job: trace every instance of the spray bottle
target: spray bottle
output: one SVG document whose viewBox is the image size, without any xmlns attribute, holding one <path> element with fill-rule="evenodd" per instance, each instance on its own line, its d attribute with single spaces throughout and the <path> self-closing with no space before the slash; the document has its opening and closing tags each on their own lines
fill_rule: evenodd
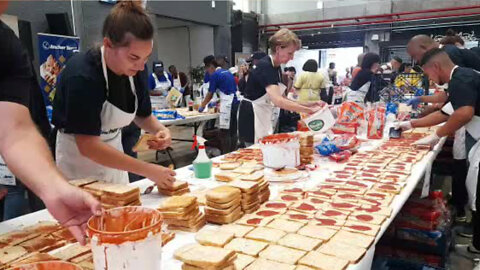
<svg viewBox="0 0 480 270">
<path fill-rule="evenodd" d="M 196 178 L 203 179 L 212 177 L 211 176 L 212 166 L 212 162 L 209 158 L 206 153 L 205 146 L 204 144 L 206 140 L 203 138 L 199 136 L 194 136 L 194 143 L 192 146 L 192 150 L 198 143 L 198 154 L 196 158 L 193 162 L 194 173 Z"/>
</svg>

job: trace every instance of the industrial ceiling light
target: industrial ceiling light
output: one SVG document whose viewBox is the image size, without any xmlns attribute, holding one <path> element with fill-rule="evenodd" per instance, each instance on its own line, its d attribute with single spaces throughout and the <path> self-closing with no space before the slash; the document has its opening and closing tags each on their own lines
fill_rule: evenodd
<svg viewBox="0 0 480 270">
<path fill-rule="evenodd" d="M 323 9 L 323 1 L 317 1 L 317 9 Z"/>
<path fill-rule="evenodd" d="M 214 8 L 215 8 L 215 0 L 212 0 L 211 3 L 211 7 Z"/>
</svg>

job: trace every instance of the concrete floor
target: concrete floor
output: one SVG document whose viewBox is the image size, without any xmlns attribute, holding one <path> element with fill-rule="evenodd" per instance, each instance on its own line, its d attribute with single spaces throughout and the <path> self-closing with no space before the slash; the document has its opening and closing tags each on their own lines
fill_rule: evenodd
<svg viewBox="0 0 480 270">
<path fill-rule="evenodd" d="M 191 149 L 192 143 L 173 141 L 172 146 L 173 150 L 171 153 L 176 162 L 177 168 L 190 165 L 196 156 L 196 152 Z M 450 254 L 448 268 L 446 269 L 457 270 L 471 270 L 474 266 L 473 260 L 462 255 L 454 250 L 452 250 Z M 432 184 L 432 189 L 441 189 L 445 194 L 449 194 L 451 190 L 451 177 L 436 176 Z M 173 137 L 183 139 L 191 139 L 193 132 L 193 128 L 189 127 L 181 127 L 175 126 L 170 128 Z M 143 152 L 139 157 L 140 159 L 151 162 L 155 162 L 155 151 Z M 451 233 L 454 237 L 453 241 L 457 244 L 469 244 L 471 240 L 470 239 L 458 236 L 456 233 Z M 156 162 L 165 166 L 171 163 L 167 154 L 160 154 L 159 158 Z M 457 230 L 454 226 L 453 231 Z M 453 243 L 452 247 L 454 247 Z"/>
</svg>

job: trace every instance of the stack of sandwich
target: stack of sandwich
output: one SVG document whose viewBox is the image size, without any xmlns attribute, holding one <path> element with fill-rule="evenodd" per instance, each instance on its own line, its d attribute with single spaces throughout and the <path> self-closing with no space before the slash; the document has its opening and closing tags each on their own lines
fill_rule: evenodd
<svg viewBox="0 0 480 270">
<path fill-rule="evenodd" d="M 241 196 L 242 198 L 241 203 L 243 212 L 248 213 L 252 213 L 259 209 L 260 205 L 260 188 L 259 183 L 251 181 L 236 180 L 229 183 L 229 185 L 241 190 Z M 262 191 L 264 191 L 265 185 L 262 186 Z M 264 192 L 261 196 L 266 196 Z"/>
<path fill-rule="evenodd" d="M 231 223 L 236 220 L 240 218 L 243 214 L 241 205 L 242 197 L 242 192 L 237 188 L 230 186 L 220 186 L 209 190 L 206 194 L 206 200 L 205 215 L 208 222 L 219 224 L 226 224 Z"/>
<path fill-rule="evenodd" d="M 160 187 L 158 187 L 158 189 L 159 193 L 160 193 L 167 196 L 178 196 L 186 194 L 186 193 L 190 192 L 190 190 L 187 182 L 181 181 L 175 181 L 170 188 L 165 189 Z"/>
<path fill-rule="evenodd" d="M 255 182 L 258 184 L 259 188 L 259 198 L 260 204 L 264 203 L 264 202 L 269 200 L 270 195 L 269 182 L 265 180 L 263 172 L 259 171 L 256 172 L 252 174 L 239 176 L 241 177 L 238 178 L 243 181 L 248 181 Z"/>
<path fill-rule="evenodd" d="M 313 146 L 314 142 L 314 138 L 313 133 L 309 132 L 305 132 L 301 134 L 299 138 L 300 146 L 300 163 L 304 165 L 309 164 L 313 162 L 313 158 L 314 148 Z"/>
<path fill-rule="evenodd" d="M 174 256 L 177 259 L 183 262 L 182 270 L 198 270 L 207 269 L 214 270 L 235 269 L 234 262 L 237 256 L 235 252 L 230 250 L 223 249 L 219 247 L 209 246 L 204 246 L 197 244 L 190 244 L 179 249 L 175 251 Z"/>
<path fill-rule="evenodd" d="M 84 189 L 98 199 L 102 203 L 102 207 L 106 209 L 125 206 L 137 206 L 141 205 L 140 198 L 140 191 L 138 187 L 132 187 L 128 185 L 124 184 L 118 184 L 96 181 L 85 184 L 83 183 L 89 182 L 85 179 L 80 180 L 74 180 L 70 182 Z M 84 182 L 80 185 L 77 183 Z"/>
<path fill-rule="evenodd" d="M 161 213 L 165 223 L 168 224 L 168 229 L 173 230 L 178 230 L 192 232 L 196 232 L 205 225 L 205 215 L 199 211 L 199 207 L 196 198 L 197 197 L 184 195 L 182 196 L 173 196 L 167 199 L 160 205 L 158 209 Z"/>
</svg>

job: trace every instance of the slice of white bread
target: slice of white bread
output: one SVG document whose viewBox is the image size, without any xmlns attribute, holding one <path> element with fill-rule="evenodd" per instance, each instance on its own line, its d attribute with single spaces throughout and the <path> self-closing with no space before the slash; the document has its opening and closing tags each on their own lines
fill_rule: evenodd
<svg viewBox="0 0 480 270">
<path fill-rule="evenodd" d="M 241 192 L 240 189 L 225 185 L 226 186 L 221 186 L 211 189 L 206 193 L 206 197 L 207 201 L 209 201 L 217 203 L 227 203 L 231 201 L 236 199 L 241 196 Z"/>
<path fill-rule="evenodd" d="M 289 264 L 293 265 L 296 264 L 298 260 L 306 254 L 306 252 L 304 251 L 299 250 L 286 247 L 279 245 L 269 245 L 267 248 L 259 253 L 259 257 L 262 258 L 282 263 Z"/>
<path fill-rule="evenodd" d="M 297 233 L 301 235 L 302 235 L 319 239 L 325 241 L 327 241 L 334 236 L 337 232 L 338 231 L 330 228 L 327 228 L 323 226 L 319 226 L 307 224 L 307 225 L 301 228 Z"/>
<path fill-rule="evenodd" d="M 227 203 L 217 203 L 209 201 L 206 201 L 206 206 L 213 208 L 220 209 L 228 209 L 232 207 L 232 206 L 236 206 L 240 205 L 241 201 L 241 197 L 239 197 Z"/>
<path fill-rule="evenodd" d="M 96 182 L 85 186 L 83 187 L 87 190 L 97 191 L 101 191 L 103 195 L 105 195 L 115 197 L 125 197 L 133 193 L 140 193 L 140 191 L 138 187 L 134 187 L 124 184 L 120 184 L 101 182 Z"/>
<path fill-rule="evenodd" d="M 20 244 L 19 245 L 23 247 L 30 252 L 47 252 L 63 246 L 67 243 L 65 240 L 61 240 L 53 236 L 49 235 L 42 235 L 42 236 L 35 238 L 31 239 Z"/>
<path fill-rule="evenodd" d="M 305 251 L 309 251 L 314 250 L 322 244 L 322 240 L 309 237 L 297 234 L 291 233 L 290 233 L 281 238 L 278 242 L 278 244 L 283 246 L 297 249 Z"/>
<path fill-rule="evenodd" d="M 236 270 L 234 264 L 232 263 L 228 263 L 222 266 L 216 267 L 199 267 L 187 264 L 183 263 L 185 264 L 182 264 L 182 270 Z"/>
<path fill-rule="evenodd" d="M 241 207 L 237 207 L 235 210 L 228 214 L 224 215 L 206 214 L 205 216 L 207 221 L 211 223 L 220 224 L 226 224 L 231 223 L 239 219 L 243 214 Z"/>
<path fill-rule="evenodd" d="M 314 269 L 325 270 L 345 270 L 349 264 L 349 260 L 342 259 L 334 256 L 326 255 L 316 251 L 311 251 L 305 256 L 299 260 L 298 264 L 308 266 Z"/>
<path fill-rule="evenodd" d="M 1 248 L 0 251 L 0 266 L 2 266 L 10 263 L 26 255 L 28 252 L 26 249 L 20 246 L 6 246 L 8 247 Z"/>
<path fill-rule="evenodd" d="M 244 175 L 249 175 L 253 174 L 256 170 L 254 167 L 238 167 L 233 170 L 234 173 L 236 173 Z"/>
<path fill-rule="evenodd" d="M 197 211 L 197 214 L 188 219 L 185 220 L 181 219 L 164 219 L 165 224 L 172 225 L 174 225 L 186 227 L 193 227 L 199 223 L 203 218 L 204 221 L 205 217 L 205 214 L 199 211 Z"/>
<path fill-rule="evenodd" d="M 287 264 L 272 261 L 261 258 L 260 258 L 255 260 L 255 261 L 245 268 L 245 270 L 294 270 L 296 266 Z"/>
<path fill-rule="evenodd" d="M 262 171 L 258 171 L 251 174 L 244 175 L 240 175 L 239 178 L 240 179 L 244 181 L 253 181 L 257 182 L 264 178 L 264 173 Z"/>
<path fill-rule="evenodd" d="M 170 197 L 163 201 L 159 207 L 157 209 L 160 211 L 176 211 L 181 212 L 182 207 L 184 209 L 189 207 L 197 202 L 196 196 L 192 196 L 184 195 L 182 196 L 174 196 Z"/>
<path fill-rule="evenodd" d="M 347 220 L 355 222 L 372 224 L 377 225 L 381 225 L 386 219 L 386 217 L 381 215 L 377 215 L 371 214 L 362 213 L 356 214 L 357 213 L 352 213 L 348 218 Z"/>
<path fill-rule="evenodd" d="M 226 163 L 221 163 L 219 166 L 220 169 L 223 170 L 233 170 L 241 166 L 241 163 L 239 162 L 224 162 Z"/>
<path fill-rule="evenodd" d="M 316 250 L 319 252 L 328 255 L 337 257 L 343 259 L 347 260 L 353 264 L 357 263 L 363 257 L 366 252 L 366 249 L 348 244 L 337 242 L 330 241 L 322 245 Z"/>
<path fill-rule="evenodd" d="M 348 231 L 364 234 L 372 236 L 376 236 L 380 229 L 380 226 L 371 224 L 356 222 L 351 221 L 347 220 L 347 221 L 342 229 Z"/>
<path fill-rule="evenodd" d="M 65 248 L 55 252 L 54 251 L 52 255 L 57 258 L 64 261 L 69 261 L 72 259 L 77 257 L 91 252 L 91 248 L 89 245 L 83 246 L 78 243 L 75 243 Z"/>
<path fill-rule="evenodd" d="M 224 246 L 234 238 L 234 234 L 233 233 L 215 230 L 208 230 L 204 229 L 204 230 L 199 231 L 195 236 L 196 241 L 202 245 L 213 246 L 223 247 Z"/>
<path fill-rule="evenodd" d="M 230 182 L 236 179 L 240 174 L 231 172 L 232 171 L 222 171 L 216 174 L 215 175 L 215 180 L 223 182 Z"/>
<path fill-rule="evenodd" d="M 269 245 L 267 243 L 260 241 L 242 238 L 234 238 L 234 239 L 224 246 L 224 248 L 228 250 L 232 250 L 238 253 L 246 254 L 247 255 L 256 256 Z"/>
<path fill-rule="evenodd" d="M 77 187 L 82 187 L 86 185 L 91 184 L 95 182 L 97 182 L 98 181 L 92 178 L 85 178 L 83 179 L 79 179 L 69 180 L 69 183 Z"/>
<path fill-rule="evenodd" d="M 335 236 L 330 239 L 330 241 L 335 242 L 339 242 L 356 246 L 364 248 L 369 248 L 373 243 L 376 237 L 363 234 L 351 232 L 349 231 L 340 230 Z"/>
<path fill-rule="evenodd" d="M 271 217 L 261 217 L 254 214 L 248 214 L 244 216 L 234 223 L 244 225 L 250 226 L 259 227 L 267 225 L 267 224 L 273 220 L 273 218 Z"/>
<path fill-rule="evenodd" d="M 246 235 L 245 237 L 249 239 L 257 240 L 266 242 L 271 243 L 275 243 L 281 239 L 282 237 L 286 235 L 286 232 L 281 230 L 269 228 L 261 227 L 257 227 Z"/>
<path fill-rule="evenodd" d="M 219 231 L 233 233 L 235 237 L 243 237 L 249 232 L 255 228 L 253 227 L 244 225 L 236 224 L 228 224 L 221 226 L 219 229 Z"/>
<path fill-rule="evenodd" d="M 224 265 L 228 261 L 235 258 L 235 251 L 227 250 L 222 248 L 210 246 L 204 246 L 197 244 L 190 244 L 177 249 L 174 253 L 174 258 L 183 262 L 187 264 L 193 265 L 199 267 L 205 267 L 219 266 Z"/>
<path fill-rule="evenodd" d="M 141 152 L 150 150 L 150 148 L 148 145 L 148 141 L 157 139 L 155 135 L 146 133 L 142 135 L 132 149 L 133 152 Z"/>
<path fill-rule="evenodd" d="M 249 181 L 235 180 L 231 182 L 230 181 L 229 185 L 235 187 L 239 189 L 244 193 L 250 194 L 258 191 L 259 186 L 257 182 Z"/>
<path fill-rule="evenodd" d="M 173 224 L 169 224 L 167 227 L 167 229 L 171 230 L 175 230 L 189 232 L 196 232 L 202 228 L 206 223 L 206 222 L 205 218 L 201 218 L 198 222 L 198 223 L 188 227 L 175 225 Z"/>
<path fill-rule="evenodd" d="M 255 261 L 255 257 L 254 257 L 247 255 L 241 254 L 237 254 L 237 257 L 234 262 L 235 270 L 242 270 L 244 269 L 250 264 L 254 261 Z"/>
<path fill-rule="evenodd" d="M 188 187 L 174 191 L 166 190 L 158 188 L 158 192 L 166 196 L 180 196 L 189 193 L 190 191 L 189 187 Z"/>
<path fill-rule="evenodd" d="M 214 208 L 207 206 L 204 207 L 205 213 L 207 215 L 223 215 L 225 216 L 231 214 L 231 213 L 237 211 L 237 213 L 240 207 L 241 209 L 240 205 L 233 205 L 229 208 L 225 209 L 220 209 Z"/>
<path fill-rule="evenodd" d="M 278 219 L 275 219 L 271 222 L 266 225 L 267 228 L 271 228 L 286 231 L 284 232 L 292 233 L 297 232 L 300 228 L 304 226 L 304 223 L 299 222 L 290 220 L 277 218 Z"/>
<path fill-rule="evenodd" d="M 296 270 L 315 270 L 317 269 L 313 268 L 307 266 L 301 265 L 297 265 L 295 269 Z"/>
<path fill-rule="evenodd" d="M 280 216 L 276 217 L 277 218 L 284 219 L 292 221 L 299 222 L 305 224 L 309 223 L 313 218 L 313 215 L 309 215 L 304 213 L 301 213 L 293 211 L 287 211 L 286 213 Z"/>
</svg>

